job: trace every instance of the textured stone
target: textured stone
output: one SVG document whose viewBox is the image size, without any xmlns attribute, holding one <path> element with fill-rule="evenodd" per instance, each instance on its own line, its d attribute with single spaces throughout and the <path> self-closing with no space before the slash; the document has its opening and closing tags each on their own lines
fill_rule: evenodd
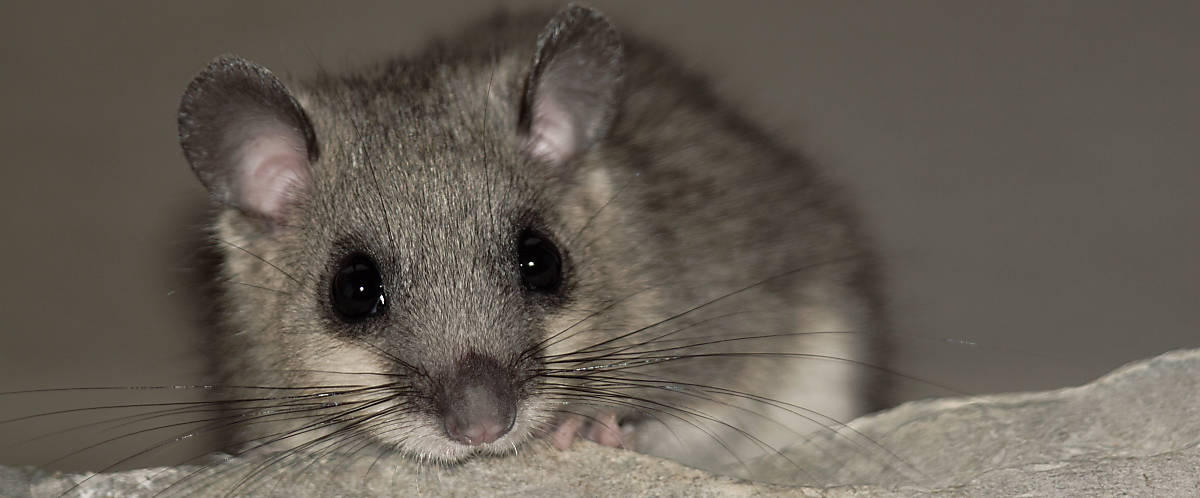
<svg viewBox="0 0 1200 498">
<path fill-rule="evenodd" d="M 824 433 L 786 451 L 786 459 L 775 456 L 746 464 L 757 482 L 721 477 L 636 453 L 582 444 L 566 452 L 532 447 L 513 457 L 477 459 L 454 468 L 420 465 L 394 455 L 330 455 L 317 460 L 275 460 L 270 456 L 226 460 L 210 467 L 157 468 L 96 475 L 52 473 L 32 468 L 0 468 L 0 488 L 5 496 L 58 496 L 65 492 L 87 497 L 161 495 L 339 496 L 412 495 L 477 496 L 646 495 L 669 496 L 977 496 L 1046 495 L 1109 496 L 1113 495 L 1200 496 L 1200 350 L 1174 352 L 1129 365 L 1085 386 L 1038 393 L 1010 394 L 916 402 L 854 421 L 836 434 Z"/>
</svg>

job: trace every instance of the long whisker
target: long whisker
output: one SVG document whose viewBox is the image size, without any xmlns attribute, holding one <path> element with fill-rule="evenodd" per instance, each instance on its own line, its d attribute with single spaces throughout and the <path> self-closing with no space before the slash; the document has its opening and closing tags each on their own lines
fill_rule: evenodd
<svg viewBox="0 0 1200 498">
<path fill-rule="evenodd" d="M 635 172 L 632 176 L 623 183 L 604 204 L 592 213 L 581 228 L 567 241 L 566 245 L 570 247 L 574 246 L 580 238 L 605 209 L 609 207 L 634 181 L 640 179 L 641 172 Z M 581 248 L 580 252 L 587 249 L 591 245 L 589 244 Z"/>
<path fill-rule="evenodd" d="M 670 362 L 703 358 L 761 357 L 793 358 L 814 359 L 837 362 L 859 366 L 905 379 L 910 381 L 935 387 L 957 395 L 967 395 L 967 393 L 944 384 L 935 382 L 867 362 L 853 359 L 821 354 L 806 353 L 764 352 L 719 352 L 717 353 L 700 353 L 683 355 L 651 356 L 643 356 L 638 358 L 638 362 L 626 362 L 621 364 L 603 367 L 587 367 L 583 369 L 597 370 L 601 369 L 616 370 L 635 368 L 655 363 Z"/>
<path fill-rule="evenodd" d="M 649 398 L 621 393 L 611 392 L 602 388 L 574 386 L 567 391 L 577 391 L 598 399 L 603 399 L 608 402 L 618 404 L 637 403 L 641 409 L 653 409 L 659 412 L 689 423 L 709 436 L 721 446 L 745 469 L 749 470 L 745 463 L 729 445 L 726 441 L 698 425 L 686 420 L 682 415 L 693 417 L 710 422 L 733 431 L 761 448 L 777 455 L 790 463 L 799 470 L 804 471 L 802 467 L 793 461 L 779 449 L 775 448 L 758 437 L 741 428 L 708 414 L 697 408 L 675 406 Z"/>
<path fill-rule="evenodd" d="M 603 375 L 587 377 L 588 381 L 605 380 L 604 388 L 626 387 L 636 389 L 648 388 L 655 389 L 667 389 L 673 392 L 729 407 L 754 416 L 768 423 L 775 425 L 803 438 L 806 443 L 811 440 L 812 435 L 804 435 L 779 421 L 768 416 L 745 407 L 723 401 L 691 391 L 697 389 L 703 392 L 728 396 L 758 402 L 780 409 L 826 428 L 830 423 L 838 428 L 832 432 L 866 454 L 866 450 L 857 439 L 867 441 L 870 446 L 887 454 L 891 459 L 902 463 L 911 471 L 924 476 L 918 469 L 905 461 L 897 454 L 844 422 L 799 405 L 737 390 L 695 383 L 651 378 L 646 375 L 636 379 Z M 885 467 L 894 468 L 891 463 L 884 461 Z M 857 438 L 852 438 L 842 432 L 847 431 Z"/>
<path fill-rule="evenodd" d="M 690 308 L 629 332 L 596 343 L 581 349 L 594 348 L 617 342 L 627 338 L 670 322 L 710 306 L 764 285 L 824 265 L 851 261 L 859 257 L 858 255 L 849 255 L 804 265 L 763 279 L 720 295 Z"/>
<path fill-rule="evenodd" d="M 541 350 L 547 349 L 571 337 L 560 337 L 564 334 L 572 330 L 576 327 L 596 317 L 600 316 L 604 313 L 650 289 L 651 288 L 643 288 L 628 295 L 622 298 L 609 303 L 600 309 L 589 313 L 587 315 L 561 330 L 536 343 L 522 352 L 521 357 L 523 359 L 536 353 Z"/>
<path fill-rule="evenodd" d="M 292 275 L 274 263 L 253 252 L 246 249 L 232 242 L 222 238 L 215 239 L 220 242 L 236 249 L 258 260 L 274 269 L 298 285 L 302 285 L 300 281 Z"/>
<path fill-rule="evenodd" d="M 292 294 L 291 292 L 250 283 L 241 281 L 231 281 L 230 283 L 237 285 L 240 285 L 257 289 L 269 291 L 277 293 L 282 295 L 289 296 Z"/>
</svg>

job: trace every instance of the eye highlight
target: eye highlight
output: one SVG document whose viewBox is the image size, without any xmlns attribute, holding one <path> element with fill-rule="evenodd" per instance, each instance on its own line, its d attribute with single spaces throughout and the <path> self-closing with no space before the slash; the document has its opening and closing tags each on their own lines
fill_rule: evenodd
<svg viewBox="0 0 1200 498">
<path fill-rule="evenodd" d="M 558 248 L 547 238 L 530 229 L 526 229 L 519 235 L 517 251 L 518 259 L 518 265 L 523 284 L 528 290 L 539 293 L 548 294 L 554 293 L 561 288 L 563 278 L 562 271 L 562 259 Z"/>
<path fill-rule="evenodd" d="M 331 305 L 340 318 L 347 322 L 357 322 L 381 314 L 387 309 L 388 301 L 385 291 L 382 277 L 375 262 L 367 255 L 360 253 L 353 253 L 342 259 L 331 279 Z"/>
</svg>

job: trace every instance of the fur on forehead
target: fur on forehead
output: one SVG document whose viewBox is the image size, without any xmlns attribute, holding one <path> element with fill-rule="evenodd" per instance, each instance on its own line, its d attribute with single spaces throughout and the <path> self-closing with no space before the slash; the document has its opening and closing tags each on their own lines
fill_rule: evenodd
<svg viewBox="0 0 1200 498">
<path fill-rule="evenodd" d="M 324 77 L 298 88 L 299 99 L 310 114 L 324 155 L 314 169 L 312 216 L 335 222 L 383 228 L 377 213 L 385 212 L 405 225 L 392 228 L 406 233 L 413 225 L 449 224 L 474 230 L 509 230 L 512 224 L 526 223 L 531 211 L 552 222 L 554 202 L 566 178 L 577 174 L 576 168 L 558 168 L 527 154 L 517 130 L 523 56 L 511 56 L 484 67 L 463 67 L 435 73 L 394 69 L 383 75 Z M 372 86 L 361 85 L 361 78 L 378 82 Z"/>
<path fill-rule="evenodd" d="M 419 190 L 431 183 L 472 188 L 479 182 L 510 181 L 517 177 L 533 183 L 549 172 L 525 155 L 517 132 L 520 74 L 518 57 L 509 57 L 486 67 L 463 66 L 430 74 L 420 69 L 395 69 L 388 73 L 319 78 L 298 92 L 314 123 L 318 139 L 326 149 L 316 173 L 327 185 L 351 188 L 357 184 L 387 181 L 404 190 Z M 364 86 L 363 80 L 375 82 Z"/>
</svg>

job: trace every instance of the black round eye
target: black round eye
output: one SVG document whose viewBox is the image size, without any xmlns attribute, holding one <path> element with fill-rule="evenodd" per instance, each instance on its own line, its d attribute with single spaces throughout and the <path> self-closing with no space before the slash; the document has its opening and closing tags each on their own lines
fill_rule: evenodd
<svg viewBox="0 0 1200 498">
<path fill-rule="evenodd" d="M 333 277 L 331 285 L 331 300 L 333 308 L 344 321 L 352 322 L 375 316 L 383 312 L 388 305 L 381 275 L 375 263 L 366 255 L 355 253 L 343 259 Z"/>
<path fill-rule="evenodd" d="M 541 293 L 551 293 L 557 291 L 562 281 L 562 265 L 560 253 L 555 245 L 550 241 L 534 232 L 527 230 L 518 238 L 518 262 L 523 284 L 530 290 Z"/>
</svg>

